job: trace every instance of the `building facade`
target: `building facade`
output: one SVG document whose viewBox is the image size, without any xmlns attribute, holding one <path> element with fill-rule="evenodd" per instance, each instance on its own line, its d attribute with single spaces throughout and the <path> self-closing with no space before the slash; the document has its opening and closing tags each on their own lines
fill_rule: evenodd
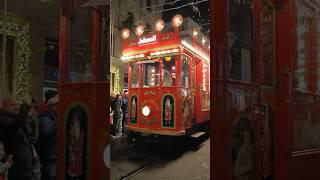
<svg viewBox="0 0 320 180">
<path fill-rule="evenodd" d="M 51 69 L 51 74 L 45 70 L 48 64 L 57 69 L 58 63 L 58 42 L 59 18 L 60 6 L 59 1 L 45 1 L 19 0 L 6 0 L 0 2 L 0 38 L 1 42 L 0 49 L 0 57 L 1 61 L 0 76 L 0 100 L 4 97 L 10 95 L 15 96 L 20 102 L 23 101 L 31 96 L 41 99 L 42 97 L 44 87 L 57 88 L 57 72 Z M 49 84 L 45 84 L 45 79 L 51 80 Z M 44 75 L 46 71 L 48 75 Z"/>
<path fill-rule="evenodd" d="M 127 28 L 130 30 L 130 37 L 133 38 L 135 37 L 134 33 L 134 29 L 138 24 L 143 24 L 145 28 L 145 34 L 153 31 L 153 27 L 155 22 L 162 17 L 162 11 L 165 0 L 112 0 L 111 5 L 111 47 L 111 65 L 110 90 L 118 93 L 127 88 L 127 73 L 128 67 L 127 63 L 123 63 L 120 59 L 122 55 L 123 45 L 123 40 L 121 34 L 122 29 Z"/>
</svg>

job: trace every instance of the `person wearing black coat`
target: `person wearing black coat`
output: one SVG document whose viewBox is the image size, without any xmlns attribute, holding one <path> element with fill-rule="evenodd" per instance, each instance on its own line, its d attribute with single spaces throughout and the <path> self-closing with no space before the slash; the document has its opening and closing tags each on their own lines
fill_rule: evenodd
<svg viewBox="0 0 320 180">
<path fill-rule="evenodd" d="M 112 133 L 114 136 L 118 136 L 120 133 L 121 114 L 122 110 L 121 109 L 121 104 L 122 106 L 121 100 L 118 95 L 113 94 L 110 98 L 111 104 L 111 108 L 113 112 L 113 128 Z"/>
<path fill-rule="evenodd" d="M 4 144 L 7 153 L 13 155 L 13 160 L 14 164 L 9 171 L 8 178 L 10 180 L 30 180 L 32 176 L 32 147 L 29 142 L 28 138 L 23 129 L 25 125 L 26 116 L 27 115 L 23 112 L 18 113 L 19 109 L 15 99 L 10 97 L 3 100 L 3 106 L 0 112 L 0 139 Z"/>
</svg>

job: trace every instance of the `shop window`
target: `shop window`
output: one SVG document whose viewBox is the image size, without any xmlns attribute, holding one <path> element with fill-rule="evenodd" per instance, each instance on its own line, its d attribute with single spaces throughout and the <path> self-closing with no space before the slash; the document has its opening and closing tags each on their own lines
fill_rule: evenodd
<svg viewBox="0 0 320 180">
<path fill-rule="evenodd" d="M 15 38 L 10 36 L 6 36 L 6 38 L 5 51 L 4 51 L 4 44 L 3 35 L 0 35 L 0 62 L 1 62 L 0 66 L 1 68 L 2 66 L 1 73 L 4 71 L 4 73 L 5 77 L 0 79 L 5 82 L 1 82 L 5 87 L 3 88 L 4 94 L 12 94 L 14 93 L 14 89 L 15 69 L 15 63 L 14 59 L 15 53 Z M 5 67 L 2 67 L 3 58 L 4 59 L 5 65 Z M 4 52 L 5 52 L 5 55 L 4 56 Z"/>
<path fill-rule="evenodd" d="M 259 62 L 257 62 L 257 69 L 258 69 L 257 73 L 258 83 L 261 83 L 262 85 L 269 86 L 273 86 L 274 84 L 274 10 L 272 6 L 265 0 L 263 0 L 262 3 L 260 18 L 260 35 L 261 39 L 260 43 L 261 45 Z"/>
<path fill-rule="evenodd" d="M 229 12 L 230 21 L 229 22 L 229 30 L 228 34 L 229 54 L 228 67 L 229 75 L 230 79 L 238 80 L 242 81 L 251 82 L 253 78 L 252 76 L 253 68 L 252 64 L 253 60 L 252 52 L 253 36 L 253 18 L 252 9 L 251 3 L 239 3 L 239 1 L 230 1 Z"/>
<path fill-rule="evenodd" d="M 166 87 L 175 86 L 176 84 L 176 75 L 175 60 L 175 56 L 168 56 L 163 58 L 163 65 L 162 76 L 163 86 Z"/>
</svg>

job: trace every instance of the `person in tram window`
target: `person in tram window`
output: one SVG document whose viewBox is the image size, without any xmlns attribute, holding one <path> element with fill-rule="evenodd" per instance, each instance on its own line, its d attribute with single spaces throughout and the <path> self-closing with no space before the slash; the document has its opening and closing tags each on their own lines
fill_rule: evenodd
<svg viewBox="0 0 320 180">
<path fill-rule="evenodd" d="M 165 87 L 169 87 L 173 85 L 173 81 L 172 76 L 169 70 L 164 70 L 163 79 L 163 84 Z"/>
<path fill-rule="evenodd" d="M 56 158 L 57 136 L 57 122 L 58 114 L 59 100 L 58 93 L 57 95 L 49 99 L 47 103 L 48 107 L 47 111 L 39 115 L 39 139 L 38 143 L 39 151 L 39 155 L 42 166 L 41 169 L 42 179 L 47 180 L 54 180 L 56 176 Z"/>
</svg>

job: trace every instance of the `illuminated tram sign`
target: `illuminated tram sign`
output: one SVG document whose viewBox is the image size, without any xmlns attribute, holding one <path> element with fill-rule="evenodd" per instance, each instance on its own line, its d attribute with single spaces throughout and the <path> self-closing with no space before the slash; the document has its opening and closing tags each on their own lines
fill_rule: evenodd
<svg viewBox="0 0 320 180">
<path fill-rule="evenodd" d="M 139 45 L 150 43 L 155 42 L 157 41 L 157 37 L 158 36 L 154 35 L 151 37 L 147 37 L 149 38 L 144 37 L 140 38 L 138 42 L 138 46 Z"/>
</svg>

